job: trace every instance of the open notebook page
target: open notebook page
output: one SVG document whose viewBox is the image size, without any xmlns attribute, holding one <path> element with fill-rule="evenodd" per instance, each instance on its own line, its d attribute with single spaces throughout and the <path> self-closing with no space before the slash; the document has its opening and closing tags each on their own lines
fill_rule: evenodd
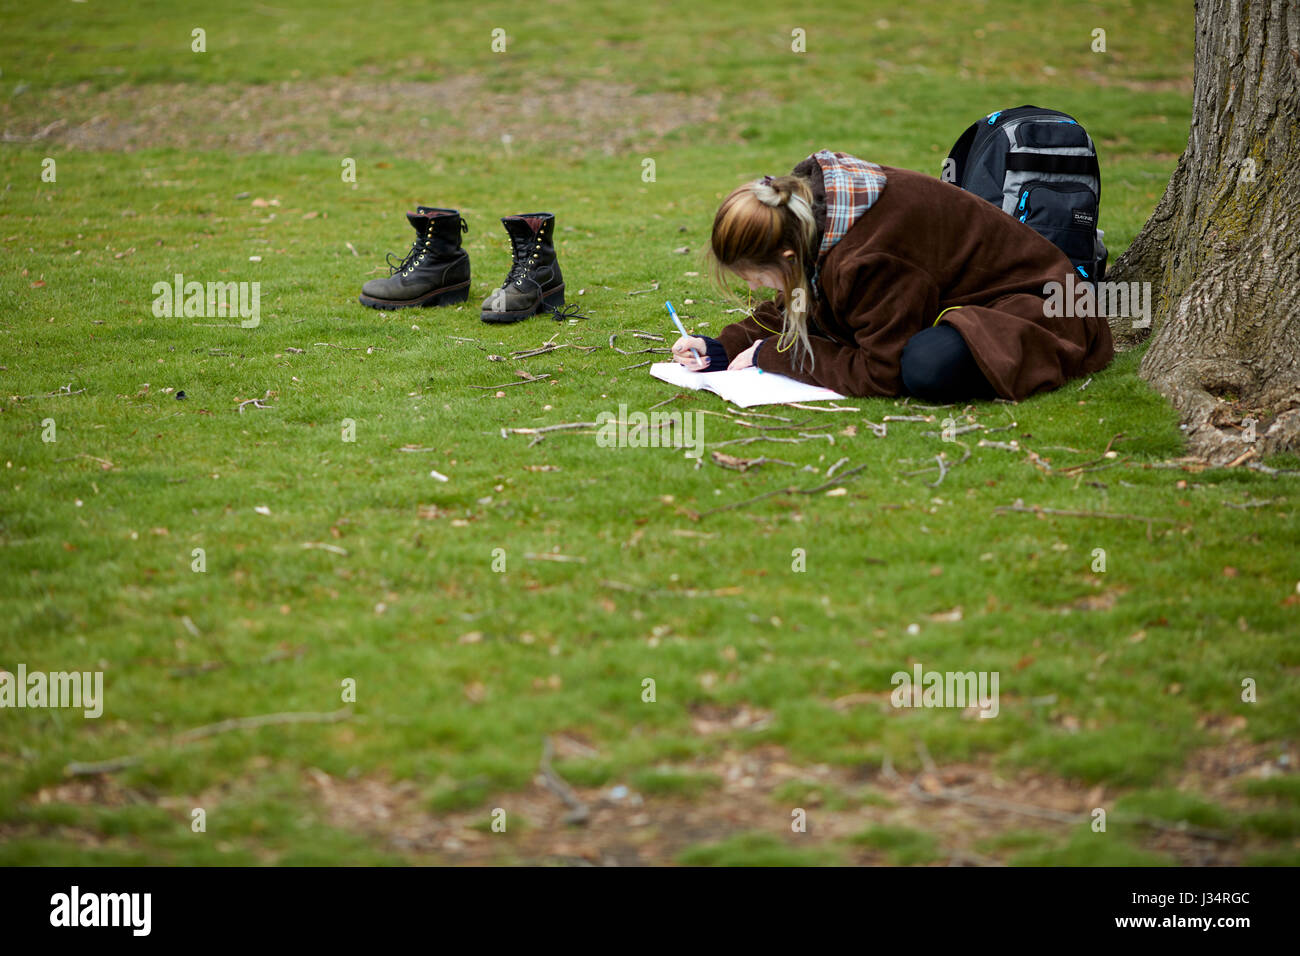
<svg viewBox="0 0 1300 956">
<path fill-rule="evenodd" d="M 694 372 L 674 363 L 656 363 L 649 368 L 651 375 L 673 385 L 694 390 L 707 390 L 740 407 L 745 408 L 759 405 L 792 402 L 809 402 L 841 399 L 845 396 L 823 387 L 806 384 L 782 375 L 762 371 L 755 367 L 732 371 L 710 372 Z"/>
</svg>

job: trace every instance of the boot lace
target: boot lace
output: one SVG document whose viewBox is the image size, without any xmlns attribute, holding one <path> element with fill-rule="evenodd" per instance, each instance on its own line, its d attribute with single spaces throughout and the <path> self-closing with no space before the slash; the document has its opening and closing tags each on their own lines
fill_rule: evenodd
<svg viewBox="0 0 1300 956">
<path fill-rule="evenodd" d="M 395 262 L 396 256 L 392 253 L 386 254 L 386 260 L 390 268 L 390 276 L 399 273 L 407 275 L 417 267 L 424 258 L 432 244 L 432 238 L 427 235 L 417 239 L 404 259 Z"/>
<path fill-rule="evenodd" d="M 537 235 L 532 241 L 532 253 L 526 256 L 529 244 L 529 239 L 512 237 L 512 263 L 511 268 L 503 283 L 503 287 L 508 285 L 513 281 L 521 286 L 524 278 L 531 278 L 528 274 L 529 270 L 534 266 L 540 253 L 541 236 Z"/>
<path fill-rule="evenodd" d="M 417 237 L 411 249 L 405 258 L 395 262 L 396 256 L 392 253 L 386 254 L 386 261 L 390 268 L 390 276 L 400 272 L 404 275 L 409 275 L 419 264 L 432 247 L 432 224 L 423 237 Z M 468 232 L 468 223 L 462 218 L 459 223 L 462 234 Z"/>
</svg>

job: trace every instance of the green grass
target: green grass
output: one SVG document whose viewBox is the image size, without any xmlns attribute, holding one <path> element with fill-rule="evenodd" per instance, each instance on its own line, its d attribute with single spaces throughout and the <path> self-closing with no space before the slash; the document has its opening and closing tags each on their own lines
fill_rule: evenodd
<svg viewBox="0 0 1300 956">
<path fill-rule="evenodd" d="M 718 842 L 698 845 L 682 853 L 678 859 L 681 864 L 695 866 L 757 866 L 761 867 L 782 866 L 819 866 L 836 865 L 841 862 L 841 854 L 827 847 L 796 847 L 783 842 L 771 834 L 750 832 L 740 834 Z"/>
<path fill-rule="evenodd" d="M 978 404 L 970 415 L 1063 466 L 1095 460 L 1117 433 L 1115 465 L 1074 478 L 1039 472 L 1021 456 L 982 447 L 932 489 L 933 474 L 903 476 L 953 448 L 905 423 L 876 440 L 862 422 L 901 412 L 894 400 L 852 401 L 859 413 L 801 415 L 835 440 L 725 450 L 785 459 L 818 475 L 774 465 L 741 475 L 658 448 L 599 448 L 591 435 L 556 433 L 537 445 L 501 429 L 593 420 L 601 411 L 645 410 L 674 394 L 606 345 L 643 348 L 630 329 L 666 331 L 665 297 L 705 334 L 726 325 L 722 296 L 696 275 L 717 200 L 742 179 L 783 170 L 824 144 L 931 174 L 967 123 L 993 109 L 1031 101 L 1072 111 L 1096 137 L 1104 165 L 1103 226 L 1116 256 L 1156 205 L 1190 122 L 1191 11 L 1176 3 L 852 6 L 796 16 L 775 2 L 713 5 L 558 4 L 527 14 L 490 2 L 453 17 L 387 2 L 356 8 L 284 1 L 271 12 L 176 13 L 169 4 L 4 6 L 0 96 L 6 128 L 32 131 L 77 114 L 45 140 L 0 147 L 0 621 L 0 667 L 105 671 L 106 708 L 99 721 L 61 710 L 0 711 L 0 862 L 388 862 L 407 858 L 327 823 L 304 773 L 414 781 L 431 813 L 488 809 L 488 798 L 530 786 L 546 732 L 580 734 L 599 754 L 555 763 L 576 787 L 624 780 L 647 793 L 714 801 L 713 776 L 677 766 L 733 748 L 778 744 L 794 764 L 917 770 L 917 741 L 939 762 L 976 760 L 1118 790 L 1170 788 L 1192 752 L 1218 741 L 1201 717 L 1245 718 L 1244 739 L 1285 742 L 1297 731 L 1297 482 L 1238 470 L 1193 473 L 1147 467 L 1181 454 L 1176 414 L 1136 376 L 1141 352 L 1123 354 L 1102 374 L 1016 406 Z M 446 83 L 466 75 L 513 96 L 541 82 L 581 100 L 607 85 L 710 107 L 717 116 L 614 141 L 570 112 L 537 117 L 544 130 L 507 153 L 467 106 L 448 105 L 411 148 L 385 148 L 382 116 L 358 136 L 325 97 L 332 84 Z M 87 108 L 131 120 L 133 99 L 287 82 L 308 86 L 289 106 L 308 141 L 252 148 L 260 117 L 186 115 L 167 128 L 235 138 L 229 149 L 186 148 L 183 141 L 83 148 L 67 135 Z M 401 212 L 418 202 L 460 207 L 469 219 L 475 296 L 462 308 L 376 313 L 355 304 L 359 284 L 409 237 Z M 509 267 L 499 215 L 552 209 L 570 296 L 589 319 L 486 327 L 475 309 Z M 1000 718 L 970 720 L 953 711 L 830 707 L 838 696 L 889 692 L 891 674 L 917 661 L 927 669 L 1000 672 Z M 144 755 L 113 779 L 152 805 L 219 792 L 206 835 L 191 834 L 188 810 L 93 804 L 42 817 L 35 794 L 63 783 L 66 763 Z M 154 317 L 152 286 L 178 273 L 202 281 L 261 281 L 261 323 Z M 170 735 L 235 716 L 339 709 L 344 680 L 357 686 L 349 720 L 235 731 L 177 746 Z M 842 496 L 779 497 L 696 520 L 695 514 L 791 484 L 815 485 L 841 456 L 867 466 Z M 1295 817 L 1262 803 L 1252 816 L 1222 810 L 1266 861 L 1291 850 Z M 704 738 L 691 727 L 695 709 L 745 704 L 773 714 L 756 730 Z M 738 839 L 682 856 L 683 862 L 800 861 L 784 844 Z M 1146 522 L 997 513 L 1017 500 L 1050 508 L 1149 516 Z M 489 363 L 557 335 L 560 343 L 601 347 Z M 755 433 L 714 415 L 703 419 L 708 444 Z M 1056 862 L 1113 858 L 1083 838 Z M 718 400 L 692 393 L 665 409 L 721 411 Z M 493 392 L 522 368 L 551 380 Z M 1110 53 L 1088 51 L 1093 26 L 1107 27 Z M 190 53 L 190 29 L 208 29 L 208 54 Z M 808 54 L 790 53 L 792 28 L 808 30 Z M 507 55 L 489 50 L 494 26 L 511 35 Z M 358 183 L 341 182 L 340 158 L 357 159 Z M 1259 704 L 1239 699 L 1246 676 L 1260 687 Z M 58 182 L 41 182 L 43 158 L 57 160 Z M 640 179 L 645 157 L 656 159 L 656 182 Z M 340 441 L 343 419 L 356 422 L 356 442 Z M 554 550 L 583 563 L 526 558 Z M 960 621 L 930 619 L 960 606 Z"/>
<path fill-rule="evenodd" d="M 891 864 L 902 866 L 929 863 L 939 858 L 934 836 L 908 827 L 874 825 L 851 837 L 851 843 L 883 852 Z"/>
</svg>

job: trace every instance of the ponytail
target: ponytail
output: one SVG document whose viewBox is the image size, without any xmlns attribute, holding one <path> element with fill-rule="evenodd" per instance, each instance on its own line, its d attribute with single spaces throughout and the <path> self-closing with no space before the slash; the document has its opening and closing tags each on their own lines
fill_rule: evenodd
<svg viewBox="0 0 1300 956">
<path fill-rule="evenodd" d="M 731 275 L 776 270 L 782 278 L 783 326 L 778 334 L 777 347 L 782 352 L 794 347 L 798 365 L 805 355 L 812 360 L 808 331 L 808 318 L 815 300 L 809 273 L 815 261 L 818 230 L 812 208 L 812 195 L 809 182 L 802 177 L 789 175 L 777 177 L 767 176 L 739 187 L 725 198 L 714 219 L 710 253 L 711 266 L 715 282 L 724 290 Z M 792 250 L 793 258 L 783 255 L 784 250 Z"/>
</svg>

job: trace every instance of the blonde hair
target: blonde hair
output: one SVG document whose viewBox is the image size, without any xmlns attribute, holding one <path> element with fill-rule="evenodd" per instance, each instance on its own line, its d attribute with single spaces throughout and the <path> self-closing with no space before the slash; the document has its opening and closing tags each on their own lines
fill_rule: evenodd
<svg viewBox="0 0 1300 956">
<path fill-rule="evenodd" d="M 815 261 L 818 230 L 812 209 L 812 192 L 808 181 L 797 176 L 768 177 L 739 186 L 723 200 L 713 223 L 709 261 L 714 282 L 730 295 L 729 276 L 775 269 L 780 276 L 783 304 L 783 327 L 778 334 L 777 347 L 781 352 L 796 346 L 795 358 L 801 365 L 803 356 L 812 357 L 808 333 L 808 319 L 815 299 L 807 269 Z M 792 250 L 793 256 L 782 255 L 785 250 Z"/>
</svg>

